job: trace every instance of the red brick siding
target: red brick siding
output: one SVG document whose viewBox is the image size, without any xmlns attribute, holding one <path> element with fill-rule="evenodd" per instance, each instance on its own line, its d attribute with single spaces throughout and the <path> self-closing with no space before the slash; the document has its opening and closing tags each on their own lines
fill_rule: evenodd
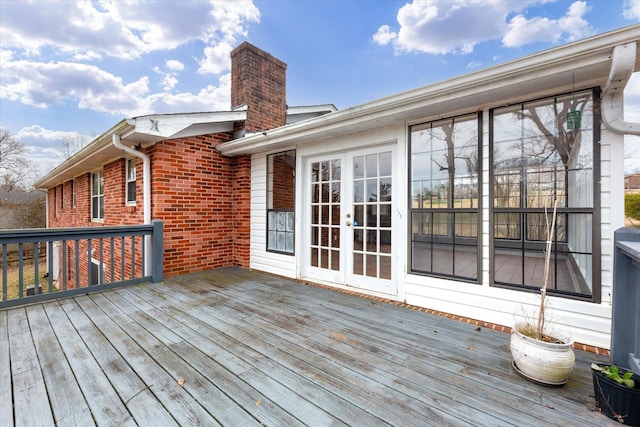
<svg viewBox="0 0 640 427">
<path fill-rule="evenodd" d="M 249 233 L 241 234 L 249 224 L 249 218 L 238 218 L 235 212 L 238 208 L 237 201 L 243 199 L 235 191 L 245 192 L 248 210 L 249 186 L 238 174 L 236 159 L 225 157 L 215 150 L 215 146 L 231 139 L 231 134 L 221 133 L 213 135 L 167 141 L 157 144 L 152 150 L 151 157 L 152 163 L 153 217 L 164 221 L 165 235 L 165 276 L 171 276 L 231 265 L 248 266 Z M 237 254 L 246 252 L 246 257 Z M 245 174 L 250 174 L 250 168 Z"/>
<path fill-rule="evenodd" d="M 232 107 L 244 104 L 248 105 L 247 117 L 245 127 L 248 132 L 263 130 L 267 130 L 286 125 L 286 64 L 267 53 L 246 42 L 245 42 L 231 52 L 232 70 L 231 103 Z"/>
<path fill-rule="evenodd" d="M 152 218 L 164 221 L 164 272 L 166 277 L 232 265 L 249 267 L 251 165 L 249 156 L 227 158 L 215 150 L 216 145 L 232 140 L 232 133 L 219 133 L 210 135 L 162 141 L 144 151 L 151 158 Z M 245 42 L 232 52 L 232 106 L 247 104 L 248 110 L 244 128 L 249 131 L 270 129 L 284 125 L 286 120 L 286 64 Z M 104 222 L 91 222 L 91 190 L 89 173 L 78 178 L 75 183 L 76 207 L 72 209 L 72 195 L 70 190 L 65 192 L 64 208 L 58 206 L 60 195 L 53 189 L 49 191 L 49 227 L 79 227 L 109 225 L 138 224 L 143 223 L 143 174 L 141 161 L 137 162 L 136 206 L 126 206 L 126 162 L 123 158 L 103 166 L 104 188 Z M 74 277 L 75 263 L 70 260 L 70 267 L 66 273 Z M 110 253 L 111 242 L 104 241 L 103 246 L 104 253 Z M 116 257 L 120 257 L 120 241 L 114 241 Z M 82 275 L 86 277 L 87 264 L 85 259 L 83 270 Z M 107 264 L 105 275 L 109 280 L 110 268 Z M 125 253 L 129 255 L 130 245 L 125 243 Z M 117 278 L 123 274 L 118 270 L 113 274 Z M 242 130 L 242 125 L 237 123 L 236 130 Z M 83 251 L 85 258 L 88 254 L 86 246 Z M 141 254 L 138 246 L 136 259 Z M 96 258 L 96 246 L 92 256 Z M 142 263 L 137 262 L 137 271 Z"/>
</svg>

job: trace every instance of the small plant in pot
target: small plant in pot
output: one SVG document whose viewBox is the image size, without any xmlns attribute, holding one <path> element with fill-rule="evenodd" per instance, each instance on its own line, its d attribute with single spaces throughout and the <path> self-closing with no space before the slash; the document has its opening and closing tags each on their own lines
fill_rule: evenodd
<svg viewBox="0 0 640 427">
<path fill-rule="evenodd" d="M 640 376 L 615 365 L 598 364 L 594 363 L 591 365 L 594 388 L 594 393 L 598 409 L 610 418 L 626 425 L 640 427 Z"/>
<path fill-rule="evenodd" d="M 548 386 L 558 386 L 566 383 L 575 366 L 575 355 L 573 351 L 573 340 L 568 337 L 560 337 L 550 332 L 545 324 L 547 289 L 550 265 L 551 252 L 555 228 L 557 206 L 558 202 L 556 199 L 550 225 L 548 216 L 545 207 L 546 231 L 547 236 L 545 252 L 545 262 L 540 304 L 535 319 L 527 319 L 514 325 L 511 332 L 510 347 L 513 360 L 513 366 L 518 373 L 531 381 Z"/>
</svg>

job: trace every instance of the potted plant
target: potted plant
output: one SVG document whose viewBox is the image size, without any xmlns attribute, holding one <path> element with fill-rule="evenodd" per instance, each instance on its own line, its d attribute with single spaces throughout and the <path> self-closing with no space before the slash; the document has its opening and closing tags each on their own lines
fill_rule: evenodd
<svg viewBox="0 0 640 427">
<path fill-rule="evenodd" d="M 640 426 L 640 376 L 614 365 L 598 364 L 594 363 L 591 365 L 593 380 L 595 397 L 597 406 L 607 417 L 629 426 Z"/>
<path fill-rule="evenodd" d="M 550 225 L 546 207 L 545 211 L 546 229 L 547 238 L 546 242 L 543 280 L 538 311 L 534 319 L 528 318 L 515 324 L 512 329 L 510 343 L 510 348 L 513 360 L 513 367 L 520 374 L 531 381 L 545 385 L 558 386 L 566 383 L 575 366 L 575 356 L 573 350 L 573 340 L 569 337 L 561 337 L 550 331 L 545 323 L 547 291 L 551 252 L 556 220 L 556 215 L 558 201 L 556 199 Z"/>
</svg>

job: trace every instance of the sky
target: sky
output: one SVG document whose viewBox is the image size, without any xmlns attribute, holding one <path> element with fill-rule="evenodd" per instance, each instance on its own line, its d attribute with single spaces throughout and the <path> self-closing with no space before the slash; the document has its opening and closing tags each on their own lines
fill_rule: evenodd
<svg viewBox="0 0 640 427">
<path fill-rule="evenodd" d="M 62 141 L 92 140 L 125 118 L 156 113 L 230 110 L 230 51 L 245 40 L 287 63 L 287 105 L 333 104 L 342 109 L 434 83 L 608 31 L 640 23 L 640 0 L 426 0 L 422 1 L 366 0 L 108 1 L 0 0 L 0 126 L 19 139 L 30 150 L 30 157 L 43 173 L 60 163 Z M 625 92 L 625 119 L 640 121 L 640 73 L 635 73 Z M 626 137 L 625 170 L 640 170 L 640 137 Z"/>
</svg>

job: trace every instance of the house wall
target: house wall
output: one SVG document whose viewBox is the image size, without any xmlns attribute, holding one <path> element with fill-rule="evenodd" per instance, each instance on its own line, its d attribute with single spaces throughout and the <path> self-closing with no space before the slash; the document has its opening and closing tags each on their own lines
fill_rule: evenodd
<svg viewBox="0 0 640 427">
<path fill-rule="evenodd" d="M 244 252 L 248 252 L 248 244 L 242 241 L 248 237 L 248 218 L 244 227 L 242 217 L 247 214 L 242 202 L 243 187 L 248 186 L 243 177 L 243 169 L 238 160 L 222 156 L 215 149 L 216 145 L 229 140 L 232 136 L 227 133 L 164 141 L 155 145 L 150 151 L 152 170 L 152 218 L 162 220 L 164 224 L 165 248 L 165 276 L 172 276 L 232 265 L 248 266 L 248 260 Z"/>
<path fill-rule="evenodd" d="M 249 267 L 249 158 L 226 158 L 215 150 L 216 145 L 231 139 L 231 132 L 163 141 L 145 150 L 151 161 L 152 219 L 163 220 L 165 237 L 164 272 L 167 277 L 232 265 Z M 137 162 L 136 205 L 126 205 L 126 161 L 123 157 L 103 166 L 104 192 L 104 220 L 91 222 L 91 186 L 90 173 L 75 178 L 76 206 L 72 207 L 71 181 L 65 182 L 65 192 L 60 185 L 49 190 L 49 227 L 83 227 L 139 224 L 143 222 L 142 162 Z M 86 285 L 88 263 L 86 242 L 81 242 L 79 266 L 80 285 Z M 76 266 L 74 257 L 66 269 L 69 276 L 69 287 L 74 285 Z M 136 276 L 142 274 L 141 243 L 137 242 Z M 120 242 L 115 242 L 116 266 L 120 265 Z M 130 260 L 131 250 L 129 242 L 125 243 L 125 257 Z M 129 278 L 131 274 L 129 264 L 125 263 L 124 277 Z M 99 251 L 98 243 L 94 241 L 93 258 L 97 258 Z M 75 253 L 74 242 L 68 242 L 69 254 Z M 110 242 L 105 242 L 103 248 L 105 254 L 110 252 Z M 123 273 L 116 269 L 114 279 L 122 279 Z M 105 265 L 106 279 L 110 279 L 110 267 Z M 60 199 L 64 193 L 64 203 Z"/>
<path fill-rule="evenodd" d="M 251 156 L 250 197 L 250 227 L 251 231 L 250 240 L 250 268 L 290 278 L 297 278 L 296 265 L 297 255 L 289 255 L 274 253 L 266 251 L 267 207 L 267 158 L 265 154 Z M 299 230 L 299 215 L 296 214 L 296 230 Z M 300 195 L 298 184 L 298 179 L 296 185 L 296 193 Z M 296 254 L 300 249 L 296 247 Z"/>
<path fill-rule="evenodd" d="M 151 218 L 164 221 L 164 273 L 167 277 L 232 265 L 249 267 L 251 230 L 251 160 L 250 156 L 224 157 L 215 148 L 218 144 L 229 141 L 238 133 L 272 128 L 284 125 L 286 120 L 286 64 L 246 42 L 232 52 L 232 105 L 247 104 L 247 120 L 235 124 L 235 132 L 220 133 L 160 141 L 142 151 L 151 159 Z M 69 182 L 49 190 L 49 227 L 79 227 L 136 224 L 143 223 L 143 175 L 142 164 L 139 160 L 137 166 L 136 205 L 126 205 L 126 161 L 124 157 L 103 165 L 104 189 L 104 221 L 91 221 L 91 192 L 90 173 L 80 176 L 75 179 L 76 206 L 72 207 L 72 191 L 65 191 L 72 186 Z M 86 277 L 88 247 L 83 247 L 84 259 L 81 274 Z M 141 271 L 141 259 L 136 270 Z M 126 255 L 132 252 L 126 246 Z"/>
<path fill-rule="evenodd" d="M 483 195 L 481 252 L 482 256 L 482 273 L 480 283 L 472 283 L 414 274 L 410 273 L 408 245 L 408 162 L 407 123 L 403 122 L 389 127 L 322 140 L 296 147 L 297 168 L 296 173 L 296 257 L 266 252 L 266 158 L 267 152 L 252 156 L 251 199 L 252 207 L 251 268 L 290 277 L 323 282 L 306 276 L 304 266 L 307 248 L 303 247 L 308 209 L 303 205 L 301 196 L 307 189 L 304 166 L 306 157 L 322 154 L 357 149 L 375 144 L 395 141 L 398 158 L 394 166 L 394 197 L 397 201 L 398 211 L 394 212 L 393 227 L 396 249 L 395 268 L 400 272 L 397 276 L 397 300 L 418 306 L 501 325 L 510 326 L 524 313 L 532 314 L 539 304 L 539 296 L 533 293 L 495 287 L 490 284 L 491 252 L 490 223 L 489 174 L 489 107 L 483 110 L 483 127 L 482 188 Z M 612 274 L 613 262 L 612 252 L 613 232 L 622 224 L 612 212 L 611 205 L 620 206 L 623 186 L 621 178 L 615 176 L 614 165 L 622 164 L 622 138 L 603 129 L 601 136 L 601 171 L 602 195 L 600 199 L 601 211 L 601 258 L 602 270 L 600 279 L 601 303 L 596 303 L 549 296 L 550 317 L 560 332 L 569 334 L 576 342 L 606 348 L 610 346 Z M 325 283 L 340 288 L 346 288 L 343 284 Z"/>
</svg>

